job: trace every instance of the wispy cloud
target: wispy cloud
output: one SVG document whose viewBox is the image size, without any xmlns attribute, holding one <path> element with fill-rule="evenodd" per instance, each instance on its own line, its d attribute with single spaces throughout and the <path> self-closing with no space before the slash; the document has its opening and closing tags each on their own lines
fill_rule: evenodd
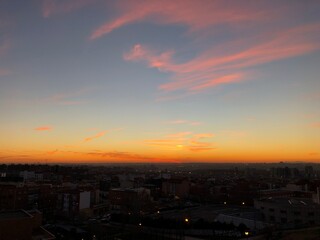
<svg viewBox="0 0 320 240">
<path fill-rule="evenodd" d="M 187 149 L 187 150 L 196 152 L 197 151 L 204 151 L 211 150 L 215 149 L 212 142 L 207 142 L 203 140 L 205 139 L 214 137 L 214 135 L 210 133 L 194 134 L 191 132 L 178 132 L 178 133 L 166 135 L 164 138 L 158 139 L 153 139 L 145 140 L 144 143 L 145 144 L 152 146 L 164 147 L 172 149 Z"/>
<path fill-rule="evenodd" d="M 126 25 L 145 20 L 162 24 L 174 24 L 187 26 L 191 32 L 203 30 L 224 24 L 231 25 L 242 26 L 245 24 L 252 24 L 252 21 L 264 21 L 269 18 L 269 16 L 275 17 L 277 11 L 271 11 L 272 9 L 268 8 L 264 8 L 264 11 L 261 11 L 261 4 L 246 4 L 246 5 L 235 2 L 229 4 L 224 1 L 215 1 L 207 0 L 199 1 L 187 0 L 148 1 L 139 0 L 135 1 L 118 1 L 116 6 L 117 8 L 118 16 L 112 20 L 106 22 L 92 32 L 90 39 L 94 40 L 119 28 Z"/>
<path fill-rule="evenodd" d="M 96 2 L 95 0 L 47 0 L 43 0 L 42 3 L 42 16 L 46 18 L 50 17 L 50 16 L 61 13 L 67 13 L 77 9 L 79 9 Z"/>
<path fill-rule="evenodd" d="M 92 136 L 88 137 L 84 139 L 84 142 L 87 142 L 97 138 L 103 137 L 108 131 L 102 131 Z"/>
<path fill-rule="evenodd" d="M 118 151 L 92 151 L 94 152 L 90 152 L 84 153 L 87 155 L 105 158 L 112 159 L 131 160 L 141 161 L 146 160 L 150 161 L 151 160 L 155 160 L 155 158 L 150 157 L 138 154 L 128 152 Z"/>
<path fill-rule="evenodd" d="M 172 49 L 164 51 L 154 49 L 142 44 L 137 44 L 128 52 L 124 54 L 124 59 L 128 61 L 142 61 L 150 67 L 171 74 L 171 78 L 169 82 L 158 87 L 164 92 L 179 91 L 195 94 L 218 86 L 244 82 L 253 78 L 251 68 L 258 65 L 306 54 L 314 51 L 320 48 L 320 41 L 319 36 L 320 24 L 308 22 L 298 26 L 296 22 L 288 21 L 288 16 L 293 16 L 301 10 L 299 3 L 289 5 L 281 4 L 275 9 L 273 4 L 263 1 L 244 4 L 240 2 L 216 1 L 207 0 L 199 1 L 188 0 L 166 1 L 120 1 L 116 3 L 115 17 L 95 29 L 90 36 L 91 41 L 99 38 L 123 26 L 143 21 L 153 22 L 159 24 L 184 26 L 190 39 L 197 39 L 201 36 L 205 36 L 202 40 L 207 47 L 203 50 L 195 45 L 189 50 L 199 52 L 192 59 L 179 61 L 179 53 Z M 227 32 L 230 37 L 225 39 L 224 43 L 212 44 L 213 40 Z"/>
<path fill-rule="evenodd" d="M 54 129 L 50 126 L 40 126 L 35 128 L 34 129 L 34 130 L 39 131 L 50 131 Z"/>
<path fill-rule="evenodd" d="M 243 49 L 236 48 L 232 53 L 228 52 L 218 54 L 214 54 L 215 50 L 215 46 L 191 60 L 183 63 L 176 63 L 173 59 L 173 51 L 160 53 L 140 44 L 135 45 L 130 51 L 124 55 L 124 59 L 130 61 L 143 61 L 150 67 L 155 68 L 161 71 L 172 73 L 172 77 L 171 82 L 162 85 L 158 88 L 165 91 L 184 90 L 191 92 L 196 92 L 221 85 L 241 82 L 251 78 L 251 74 L 248 69 L 254 66 L 266 63 L 309 53 L 320 48 L 320 40 L 317 32 L 320 31 L 320 24 L 309 24 L 311 25 L 300 26 L 274 34 L 270 33 L 270 36 L 266 39 L 262 39 Z"/>
</svg>

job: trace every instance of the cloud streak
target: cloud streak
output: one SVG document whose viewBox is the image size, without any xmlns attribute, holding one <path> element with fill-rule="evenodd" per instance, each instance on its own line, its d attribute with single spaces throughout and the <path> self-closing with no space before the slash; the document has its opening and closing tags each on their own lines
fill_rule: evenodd
<svg viewBox="0 0 320 240">
<path fill-rule="evenodd" d="M 84 142 L 88 142 L 93 140 L 94 139 L 99 138 L 104 136 L 108 131 L 102 131 L 100 132 L 95 135 L 88 137 L 84 139 Z"/>
<path fill-rule="evenodd" d="M 50 131 L 54 129 L 50 126 L 41 126 L 39 127 L 34 128 L 34 130 L 39 131 Z"/>
<path fill-rule="evenodd" d="M 209 0 L 197 1 L 190 0 L 162 1 L 148 1 L 139 0 L 135 1 L 118 1 L 116 5 L 116 12 L 118 12 L 118 16 L 111 20 L 106 22 L 94 30 L 89 38 L 92 40 L 99 38 L 121 27 L 144 20 L 162 24 L 172 24 L 186 26 L 190 32 L 197 32 L 221 25 L 243 26 L 244 24 L 249 23 L 253 20 L 262 22 L 268 19 L 271 14 L 274 18 L 277 11 L 270 11 L 273 9 L 265 9 L 265 11 L 261 11 L 261 4 L 249 4 L 248 1 L 245 7 L 243 4 L 233 2 L 229 4 L 225 1 L 213 1 Z"/>
<path fill-rule="evenodd" d="M 124 59 L 128 61 L 138 61 L 146 63 L 149 67 L 158 69 L 159 71 L 171 73 L 172 77 L 169 83 L 162 84 L 159 88 L 164 91 L 185 90 L 194 93 L 210 88 L 216 87 L 220 85 L 238 83 L 250 79 L 250 68 L 263 64 L 309 53 L 320 48 L 320 36 L 316 33 L 320 31 L 320 24 L 311 24 L 290 29 L 286 31 L 273 34 L 267 39 L 262 39 L 244 49 L 237 49 L 230 53 L 214 54 L 216 51 L 214 46 L 210 49 L 196 57 L 186 62 L 180 63 L 175 62 L 173 58 L 173 51 L 169 51 L 161 53 L 140 44 L 135 45 L 128 53 L 124 54 Z"/>
</svg>

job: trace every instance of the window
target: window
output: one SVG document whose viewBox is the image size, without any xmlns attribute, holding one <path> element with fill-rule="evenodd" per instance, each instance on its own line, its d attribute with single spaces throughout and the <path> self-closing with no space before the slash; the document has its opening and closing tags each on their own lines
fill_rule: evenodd
<svg viewBox="0 0 320 240">
<path fill-rule="evenodd" d="M 280 213 L 285 214 L 287 214 L 287 211 L 285 210 L 281 210 Z"/>
<path fill-rule="evenodd" d="M 272 208 L 269 209 L 270 212 L 274 212 L 274 209 Z"/>
<path fill-rule="evenodd" d="M 308 216 L 314 216 L 314 212 L 308 212 Z"/>
<path fill-rule="evenodd" d="M 271 216 L 269 217 L 270 221 L 274 222 L 275 221 L 275 217 L 273 216 Z"/>
<path fill-rule="evenodd" d="M 281 223 L 287 223 L 287 218 L 281 218 Z"/>
</svg>

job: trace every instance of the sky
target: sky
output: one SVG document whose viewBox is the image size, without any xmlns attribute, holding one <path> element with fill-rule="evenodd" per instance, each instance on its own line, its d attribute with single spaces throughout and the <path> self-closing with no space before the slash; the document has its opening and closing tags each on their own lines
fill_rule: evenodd
<svg viewBox="0 0 320 240">
<path fill-rule="evenodd" d="M 140 162 L 149 163 L 170 162 L 174 163 L 193 162 L 264 162 L 295 161 L 320 162 L 320 0 L 286 1 L 173 0 L 0 0 L 0 163 L 65 163 Z"/>
</svg>

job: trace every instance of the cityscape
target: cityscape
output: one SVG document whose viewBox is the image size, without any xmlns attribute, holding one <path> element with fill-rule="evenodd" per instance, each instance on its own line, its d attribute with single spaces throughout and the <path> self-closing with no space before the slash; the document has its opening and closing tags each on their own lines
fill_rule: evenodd
<svg viewBox="0 0 320 240">
<path fill-rule="evenodd" d="M 79 165 L 52 165 L 22 164 L 8 165 L 4 164 L 0 166 L 0 229 L 1 239 L 149 239 L 315 239 L 319 238 L 320 210 L 320 164 L 285 163 L 281 162 L 273 164 L 159 164 Z"/>
<path fill-rule="evenodd" d="M 0 240 L 250 240 L 320 240 L 320 1 L 231 0 L 0 0 Z"/>
</svg>

